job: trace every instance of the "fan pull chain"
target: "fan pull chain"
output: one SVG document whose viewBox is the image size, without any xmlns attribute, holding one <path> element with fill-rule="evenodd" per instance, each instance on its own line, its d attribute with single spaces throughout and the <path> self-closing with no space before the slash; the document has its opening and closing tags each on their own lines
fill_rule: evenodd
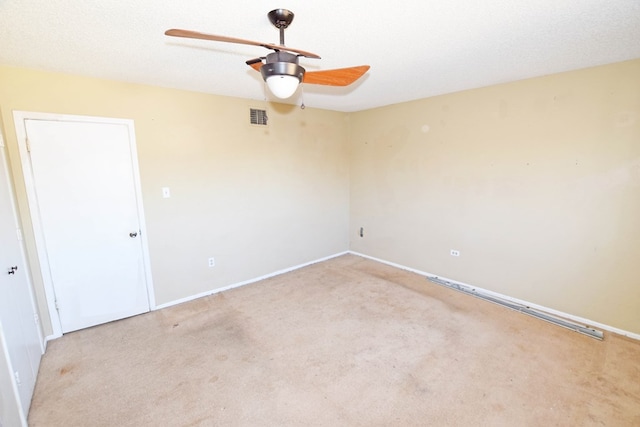
<svg viewBox="0 0 640 427">
<path fill-rule="evenodd" d="M 263 85 L 264 91 L 263 93 L 264 95 L 263 101 L 264 103 L 265 118 L 268 122 L 269 118 L 269 105 L 267 92 L 268 88 L 266 82 L 267 81 L 263 81 Z"/>
<path fill-rule="evenodd" d="M 304 103 L 304 85 L 301 85 L 301 103 L 300 107 L 303 111 L 306 107 Z"/>
</svg>

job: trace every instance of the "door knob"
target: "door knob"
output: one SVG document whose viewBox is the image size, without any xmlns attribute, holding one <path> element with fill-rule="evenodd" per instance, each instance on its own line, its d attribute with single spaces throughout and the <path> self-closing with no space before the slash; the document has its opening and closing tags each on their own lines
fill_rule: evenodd
<svg viewBox="0 0 640 427">
<path fill-rule="evenodd" d="M 13 266 L 8 269 L 8 273 L 6 274 L 12 275 L 10 274 L 15 274 L 15 272 L 18 268 L 17 266 Z"/>
<path fill-rule="evenodd" d="M 129 235 L 131 238 L 135 238 L 136 237 L 138 233 L 136 232 L 133 232 L 129 233 Z"/>
</svg>

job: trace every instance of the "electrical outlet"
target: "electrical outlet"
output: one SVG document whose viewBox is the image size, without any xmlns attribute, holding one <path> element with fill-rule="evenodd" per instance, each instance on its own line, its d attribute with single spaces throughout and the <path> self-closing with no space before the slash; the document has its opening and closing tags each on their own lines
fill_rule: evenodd
<svg viewBox="0 0 640 427">
<path fill-rule="evenodd" d="M 215 265 L 215 259 L 212 257 L 208 259 L 208 266 L 210 267 L 214 267 Z"/>
<path fill-rule="evenodd" d="M 163 198 L 169 198 L 171 197 L 170 188 L 168 187 L 162 187 L 162 194 Z"/>
<path fill-rule="evenodd" d="M 453 248 L 450 252 L 451 256 L 458 257 L 460 256 L 460 252 L 457 250 L 453 250 Z"/>
<path fill-rule="evenodd" d="M 364 228 L 362 227 L 360 227 L 359 234 L 360 237 L 364 237 Z"/>
</svg>

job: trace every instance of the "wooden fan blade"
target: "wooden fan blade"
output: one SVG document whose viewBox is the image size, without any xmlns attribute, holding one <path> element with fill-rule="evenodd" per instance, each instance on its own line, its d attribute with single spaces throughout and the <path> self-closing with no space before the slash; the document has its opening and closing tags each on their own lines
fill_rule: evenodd
<svg viewBox="0 0 640 427">
<path fill-rule="evenodd" d="M 253 68 L 255 70 L 259 72 L 261 68 L 263 65 L 262 58 L 257 58 L 255 59 L 246 61 L 246 64 Z"/>
<path fill-rule="evenodd" d="M 346 86 L 351 84 L 357 80 L 371 68 L 368 64 L 360 66 L 337 69 L 318 71 L 307 71 L 304 76 L 303 83 L 336 86 Z"/>
<path fill-rule="evenodd" d="M 273 44 L 254 41 L 231 37 L 208 34 L 189 30 L 177 29 L 170 29 L 165 31 L 165 35 L 176 37 L 190 38 L 207 40 L 241 44 L 259 46 L 269 49 L 278 50 L 296 53 L 304 57 L 320 59 L 320 57 L 316 54 L 298 49 Z"/>
</svg>

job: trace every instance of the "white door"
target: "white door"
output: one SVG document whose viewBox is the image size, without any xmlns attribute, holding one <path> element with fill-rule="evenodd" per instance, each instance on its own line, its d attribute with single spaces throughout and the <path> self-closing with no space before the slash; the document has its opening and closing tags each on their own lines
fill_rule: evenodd
<svg viewBox="0 0 640 427">
<path fill-rule="evenodd" d="M 63 333 L 147 312 L 150 308 L 141 233 L 142 209 L 137 192 L 137 166 L 134 161 L 133 125 L 125 121 L 50 120 L 22 118 L 25 134 L 35 197 L 29 202 L 36 205 L 41 238 L 39 251 L 41 264 L 47 267 L 55 298 L 55 304 Z"/>
<path fill-rule="evenodd" d="M 9 357 L 9 363 L 24 414 L 28 413 L 43 349 L 41 336 L 29 277 L 25 265 L 20 238 L 21 234 L 17 224 L 17 220 L 3 145 L 0 138 L 0 322 Z"/>
</svg>

